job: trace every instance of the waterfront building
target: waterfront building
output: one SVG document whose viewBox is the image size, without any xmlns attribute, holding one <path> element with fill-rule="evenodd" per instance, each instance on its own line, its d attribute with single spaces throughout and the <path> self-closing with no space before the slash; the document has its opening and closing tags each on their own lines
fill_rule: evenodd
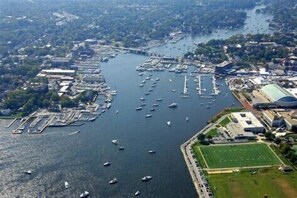
<svg viewBox="0 0 297 198">
<path fill-rule="evenodd" d="M 285 89 L 276 84 L 270 84 L 265 86 L 258 90 L 253 91 L 252 95 L 252 99 L 253 107 L 256 108 L 288 108 L 297 107 L 297 98 L 288 91 Z"/>
<path fill-rule="evenodd" d="M 231 120 L 232 118 L 233 122 L 238 123 L 239 126 L 246 132 L 261 133 L 265 132 L 265 128 L 261 122 L 255 117 L 253 113 L 249 112 L 233 112 L 235 113 L 231 113 Z"/>
<path fill-rule="evenodd" d="M 232 62 L 226 61 L 225 61 L 221 63 L 216 65 L 215 68 L 215 73 L 218 74 L 224 74 L 228 73 L 231 69 L 233 65 L 232 66 Z"/>
</svg>

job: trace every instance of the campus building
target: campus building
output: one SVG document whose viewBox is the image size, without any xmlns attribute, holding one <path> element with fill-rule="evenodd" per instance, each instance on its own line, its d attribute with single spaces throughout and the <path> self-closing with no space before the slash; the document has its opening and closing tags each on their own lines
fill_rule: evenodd
<svg viewBox="0 0 297 198">
<path fill-rule="evenodd" d="M 297 98 L 291 93 L 285 89 L 276 84 L 270 84 L 260 88 L 262 89 L 254 90 L 252 93 L 252 99 L 253 107 L 256 108 L 290 108 L 297 107 Z"/>
</svg>

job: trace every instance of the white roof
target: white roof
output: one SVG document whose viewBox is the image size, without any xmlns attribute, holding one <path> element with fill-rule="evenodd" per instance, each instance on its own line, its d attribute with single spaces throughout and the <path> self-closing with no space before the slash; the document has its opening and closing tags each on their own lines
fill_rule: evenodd
<svg viewBox="0 0 297 198">
<path fill-rule="evenodd" d="M 230 114 L 235 118 L 236 118 L 238 122 L 242 127 L 243 129 L 248 128 L 254 128 L 263 127 L 263 126 L 259 120 L 250 112 L 237 112 Z"/>
<path fill-rule="evenodd" d="M 70 74 L 74 74 L 75 72 L 75 70 L 70 70 L 56 69 L 51 69 L 49 70 L 42 70 L 43 73 L 49 73 L 49 74 L 53 73 L 57 73 Z"/>
</svg>

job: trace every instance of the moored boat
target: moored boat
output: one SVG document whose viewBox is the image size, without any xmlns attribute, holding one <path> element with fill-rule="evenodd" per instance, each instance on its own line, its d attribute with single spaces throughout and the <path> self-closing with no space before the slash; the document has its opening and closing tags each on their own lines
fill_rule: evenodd
<svg viewBox="0 0 297 198">
<path fill-rule="evenodd" d="M 90 195 L 88 191 L 83 192 L 80 196 L 80 198 L 85 198 L 89 196 Z"/>
<path fill-rule="evenodd" d="M 109 184 L 116 184 L 118 182 L 117 178 L 115 178 L 111 180 L 110 179 Z"/>
</svg>

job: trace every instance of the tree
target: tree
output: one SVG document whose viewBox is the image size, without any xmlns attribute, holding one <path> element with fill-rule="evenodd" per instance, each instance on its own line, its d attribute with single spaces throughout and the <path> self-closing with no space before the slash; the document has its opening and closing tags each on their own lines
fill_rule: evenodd
<svg viewBox="0 0 297 198">
<path fill-rule="evenodd" d="M 206 136 L 204 135 L 206 134 L 201 133 L 197 136 L 198 140 L 203 141 L 204 141 Z"/>
<path fill-rule="evenodd" d="M 281 139 L 277 137 L 276 139 L 275 137 L 274 143 L 278 145 L 281 143 Z"/>
</svg>

